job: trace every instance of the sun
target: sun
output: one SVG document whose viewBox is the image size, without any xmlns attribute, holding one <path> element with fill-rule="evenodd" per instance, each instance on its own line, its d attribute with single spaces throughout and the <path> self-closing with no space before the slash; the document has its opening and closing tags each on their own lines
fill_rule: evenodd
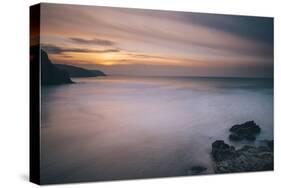
<svg viewBox="0 0 281 188">
<path fill-rule="evenodd" d="M 101 62 L 101 64 L 107 66 L 111 66 L 117 63 L 113 62 L 115 61 L 105 61 Z"/>
</svg>

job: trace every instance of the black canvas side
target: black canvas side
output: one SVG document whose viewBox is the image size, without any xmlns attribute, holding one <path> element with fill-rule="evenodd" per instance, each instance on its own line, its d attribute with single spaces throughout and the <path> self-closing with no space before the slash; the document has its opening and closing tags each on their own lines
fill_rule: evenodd
<svg viewBox="0 0 281 188">
<path fill-rule="evenodd" d="M 37 184 L 40 184 L 40 4 L 30 6 L 30 181 Z"/>
</svg>

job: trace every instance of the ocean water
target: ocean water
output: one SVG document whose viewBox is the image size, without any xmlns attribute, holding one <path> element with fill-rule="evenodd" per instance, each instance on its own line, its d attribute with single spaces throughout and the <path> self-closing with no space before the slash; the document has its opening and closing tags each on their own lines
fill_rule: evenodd
<svg viewBox="0 0 281 188">
<path fill-rule="evenodd" d="M 255 143 L 246 144 L 255 144 L 264 139 L 273 139 L 273 79 L 218 78 L 195 78 L 119 77 L 109 76 L 107 77 L 75 79 L 75 84 L 47 87 L 42 87 L 41 99 L 42 103 L 41 116 L 41 183 L 55 183 L 85 181 L 93 181 L 161 177 L 190 175 L 190 167 L 199 165 L 207 168 L 205 174 L 213 173 L 212 161 L 210 155 L 211 145 L 215 140 L 222 139 L 238 148 L 242 145 L 228 141 L 229 129 L 232 125 L 242 123 L 249 120 L 253 120 L 260 126 L 262 130 Z"/>
</svg>

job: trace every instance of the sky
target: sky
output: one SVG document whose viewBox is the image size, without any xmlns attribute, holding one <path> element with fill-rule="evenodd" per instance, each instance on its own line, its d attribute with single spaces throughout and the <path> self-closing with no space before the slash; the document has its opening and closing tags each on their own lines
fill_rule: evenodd
<svg viewBox="0 0 281 188">
<path fill-rule="evenodd" d="M 258 77 L 273 77 L 273 19 L 264 17 L 235 16 L 227 15 L 192 13 L 186 12 L 117 8 L 89 6 L 52 4 L 41 4 L 41 47 L 49 54 L 49 58 L 55 63 L 69 64 L 91 69 L 99 69 L 110 75 L 162 76 L 193 76 Z"/>
</svg>

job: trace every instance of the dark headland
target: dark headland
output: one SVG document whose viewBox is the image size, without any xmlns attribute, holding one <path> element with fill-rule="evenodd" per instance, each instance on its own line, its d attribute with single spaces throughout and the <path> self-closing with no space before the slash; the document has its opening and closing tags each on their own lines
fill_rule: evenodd
<svg viewBox="0 0 281 188">
<path fill-rule="evenodd" d="M 55 85 L 62 84 L 73 83 L 67 71 L 57 68 L 50 60 L 47 53 L 43 50 L 41 50 L 41 84 L 44 85 Z"/>
<path fill-rule="evenodd" d="M 70 77 L 93 77 L 102 76 L 106 76 L 106 74 L 99 70 L 89 70 L 84 68 L 78 67 L 72 65 L 60 64 L 55 64 L 56 66 L 57 67 L 61 69 L 62 70 L 63 70 L 67 71 Z"/>
<path fill-rule="evenodd" d="M 41 56 L 41 84 L 44 85 L 54 85 L 67 84 L 74 83 L 71 79 L 71 77 L 89 77 L 106 76 L 106 74 L 101 71 L 97 70 L 90 70 L 70 65 L 56 64 L 53 63 L 49 58 L 47 52 L 46 52 L 38 46 L 32 46 L 30 49 L 31 59 L 31 63 L 38 63 L 39 56 Z M 39 52 L 39 48 L 41 52 L 40 54 Z"/>
</svg>

